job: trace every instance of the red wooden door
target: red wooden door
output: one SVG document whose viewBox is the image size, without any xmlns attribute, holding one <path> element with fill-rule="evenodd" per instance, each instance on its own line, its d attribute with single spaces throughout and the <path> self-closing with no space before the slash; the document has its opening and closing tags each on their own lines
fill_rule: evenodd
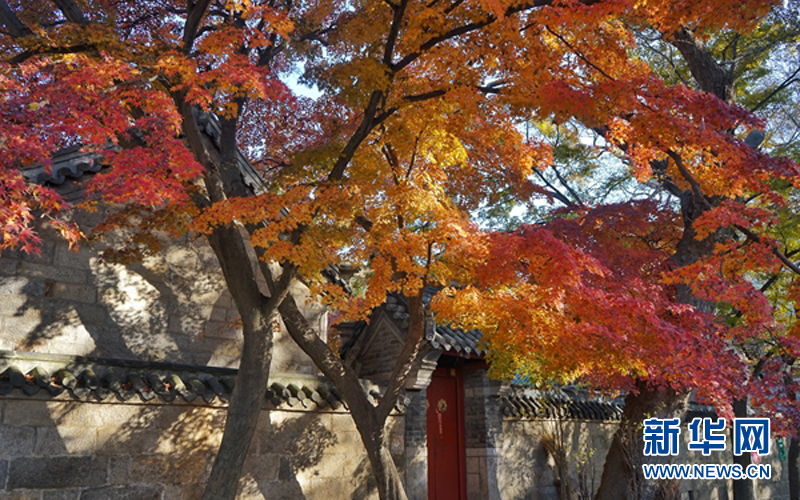
<svg viewBox="0 0 800 500">
<path fill-rule="evenodd" d="M 465 464 L 463 437 L 462 380 L 460 371 L 452 368 L 436 368 L 427 392 L 428 492 L 428 500 L 462 500 L 466 499 L 465 484 Z"/>
</svg>

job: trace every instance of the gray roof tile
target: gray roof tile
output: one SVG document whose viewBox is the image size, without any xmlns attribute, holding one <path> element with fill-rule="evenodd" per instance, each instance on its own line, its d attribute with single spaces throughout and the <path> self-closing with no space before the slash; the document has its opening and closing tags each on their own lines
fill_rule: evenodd
<svg viewBox="0 0 800 500">
<path fill-rule="evenodd" d="M 528 420 L 560 418 L 567 419 L 594 420 L 604 421 L 609 420 L 616 421 L 621 419 L 624 406 L 624 397 L 612 398 L 594 395 L 583 391 L 568 387 L 546 391 L 542 391 L 513 385 L 506 393 L 500 395 L 502 415 L 512 419 Z M 683 419 L 688 422 L 697 417 L 714 417 L 716 414 L 713 407 L 690 401 L 687 413 Z"/>
<path fill-rule="evenodd" d="M 594 420 L 620 420 L 623 408 L 622 403 L 616 399 L 578 395 L 557 390 L 549 391 L 541 391 L 513 387 L 509 392 L 500 396 L 501 410 L 504 416 L 515 419 L 545 419 L 556 418 Z"/>
<path fill-rule="evenodd" d="M 20 393 L 27 396 L 42 395 L 47 397 L 65 394 L 72 398 L 81 400 L 159 402 L 193 402 L 201 404 L 219 404 L 228 402 L 235 382 L 236 370 L 211 367 L 99 359 L 50 355 L 0 352 L 0 396 L 13 396 Z M 269 388 L 265 388 L 265 404 L 273 408 L 336 409 L 345 407 L 341 395 L 322 378 L 286 376 L 285 380 L 273 381 Z"/>
<path fill-rule="evenodd" d="M 445 324 L 436 324 L 432 332 L 426 332 L 427 339 L 433 347 L 463 355 L 476 355 L 481 356 L 486 354 L 486 348 L 481 339 L 482 333 L 476 330 L 465 331 L 461 329 L 452 328 Z M 405 298 L 397 294 L 392 294 L 387 297 L 386 307 L 395 312 L 395 317 L 405 318 L 405 324 L 407 328 L 408 307 Z M 428 286 L 423 292 L 423 301 L 427 306 L 438 290 Z"/>
</svg>

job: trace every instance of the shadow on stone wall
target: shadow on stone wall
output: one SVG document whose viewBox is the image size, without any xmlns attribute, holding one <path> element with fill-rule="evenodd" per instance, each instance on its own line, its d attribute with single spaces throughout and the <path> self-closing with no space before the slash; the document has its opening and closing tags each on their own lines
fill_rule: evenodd
<svg viewBox="0 0 800 500">
<path fill-rule="evenodd" d="M 93 249 L 83 246 L 76 254 L 67 249 L 67 243 L 55 240 L 46 230 L 40 256 L 24 255 L 19 252 L 5 252 L 0 258 L 0 317 L 3 334 L 0 338 L 0 349 L 4 349 L 76 355 L 178 362 L 183 363 L 232 367 L 238 363 L 241 335 L 234 326 L 238 314 L 219 274 L 217 261 L 210 249 L 200 241 L 192 242 L 187 238 L 139 264 L 127 266 L 103 263 Z"/>
<path fill-rule="evenodd" d="M 193 405 L 174 405 L 95 403 L 73 401 L 19 400 L 2 399 L 0 405 L 3 421 L 0 431 L 4 446 L 0 453 L 0 498 L 40 498 L 39 490 L 47 490 L 47 497 L 81 500 L 121 499 L 132 500 L 192 500 L 200 497 L 221 438 L 225 408 Z M 344 433 L 346 442 L 341 442 L 332 428 L 331 414 L 304 412 L 264 411 L 259 422 L 258 435 L 250 449 L 240 483 L 239 500 L 361 498 L 370 497 L 369 469 L 362 451 L 350 447 L 350 431 Z M 334 416 L 349 419 L 347 414 Z"/>
<path fill-rule="evenodd" d="M 515 498 L 529 500 L 579 500 L 590 499 L 598 486 L 605 451 L 616 426 L 612 424 L 593 423 L 567 420 L 504 421 L 504 438 L 499 459 L 501 466 L 495 460 L 495 468 L 500 469 L 497 478 L 502 498 Z"/>
<path fill-rule="evenodd" d="M 52 354 L 231 367 L 237 366 L 242 336 L 231 324 L 239 316 L 219 272 L 215 255 L 202 240 L 191 241 L 187 236 L 143 263 L 126 266 L 103 263 L 94 249 L 85 246 L 74 252 L 45 229 L 40 256 L 5 251 L 0 257 L 0 349 Z M 199 498 L 221 438 L 225 408 L 181 403 L 99 402 L 45 399 L 44 392 L 34 398 L 0 398 L 0 499 L 24 497 L 27 490 L 40 499 L 39 488 L 65 493 L 57 498 L 79 499 L 176 500 Z M 348 414 L 273 411 L 264 412 L 243 473 L 241 499 L 331 499 L 331 489 L 342 492 L 335 497 L 369 498 L 376 491 L 362 447 Z M 310 363 L 290 353 L 285 364 L 299 369 Z M 342 433 L 331 424 L 345 418 L 347 431 Z"/>
</svg>

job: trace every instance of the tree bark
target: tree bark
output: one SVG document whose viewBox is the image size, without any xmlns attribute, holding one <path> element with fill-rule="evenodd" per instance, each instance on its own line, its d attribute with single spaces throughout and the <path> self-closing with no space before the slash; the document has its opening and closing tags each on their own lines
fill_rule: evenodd
<svg viewBox="0 0 800 500">
<path fill-rule="evenodd" d="M 270 298 L 265 297 L 259 289 L 256 280 L 256 270 L 252 264 L 241 228 L 233 223 L 216 228 L 207 238 L 219 261 L 226 284 L 242 320 L 244 343 L 237 378 L 228 408 L 222 440 L 203 494 L 203 500 L 235 500 L 242 469 L 256 428 L 269 378 L 273 339 L 272 319 L 288 292 L 295 270 L 287 267 L 277 284 L 273 283 Z M 174 96 L 183 117 L 183 128 L 187 143 L 198 161 L 205 167 L 204 182 L 209 202 L 221 201 L 230 196 L 247 196 L 242 184 L 231 173 L 236 160 L 236 145 L 235 140 L 236 120 L 228 120 L 222 123 L 222 135 L 218 151 L 199 130 L 194 110 L 179 94 Z"/>
<path fill-rule="evenodd" d="M 406 344 L 396 362 L 386 391 L 377 406 L 370 401 L 359 381 L 357 373 L 324 343 L 300 312 L 293 297 L 289 296 L 282 302 L 279 309 L 290 336 L 337 388 L 346 402 L 366 450 L 381 500 L 408 500 L 401 477 L 391 456 L 386 429 L 387 418 L 395 406 L 414 361 L 423 353 L 424 334 L 426 323 L 420 295 L 411 299 L 409 305 L 410 320 L 409 333 Z"/>
<path fill-rule="evenodd" d="M 269 375 L 273 339 L 269 319 L 254 311 L 244 328 L 244 339 L 243 352 L 233 392 L 228 408 L 222 440 L 211 471 L 203 496 L 203 500 L 233 500 L 236 495 L 243 466 L 253 437 L 255 433 Z"/>
<path fill-rule="evenodd" d="M 800 439 L 794 437 L 791 438 L 788 453 L 788 461 L 787 466 L 789 470 L 789 496 L 790 500 L 800 500 Z"/>
<path fill-rule="evenodd" d="M 203 500 L 234 500 L 236 495 L 243 466 L 253 437 L 255 433 L 269 377 L 273 341 L 272 318 L 277 312 L 278 306 L 286 295 L 294 273 L 290 270 L 286 271 L 269 300 L 261 294 L 255 282 L 253 269 L 245 252 L 241 233 L 234 225 L 214 230 L 208 240 L 220 263 L 227 283 L 242 319 L 244 341 L 241 360 L 232 396 L 228 406 L 226 421 L 220 448 L 216 456 L 203 496 Z"/>
<path fill-rule="evenodd" d="M 743 479 L 733 480 L 733 500 L 755 500 L 755 495 L 754 484 L 752 480 L 747 478 Z M 736 399 L 733 403 L 733 409 L 735 417 L 740 418 L 747 417 L 747 411 L 748 403 L 746 398 L 744 399 Z M 748 467 L 751 463 L 751 458 L 749 453 L 744 453 L 738 456 L 733 455 L 733 462 L 740 465 L 743 471 Z"/>
<path fill-rule="evenodd" d="M 388 443 L 385 434 L 385 426 L 380 426 L 382 427 L 379 439 L 375 442 L 364 441 L 364 443 L 376 481 L 380 499 L 387 500 L 407 500 L 407 496 L 399 472 L 391 455 Z"/>
<path fill-rule="evenodd" d="M 620 426 L 613 436 L 612 443 L 606 458 L 600 486 L 594 500 L 656 500 L 665 498 L 664 492 L 669 489 L 660 487 L 658 482 L 645 482 L 642 472 L 642 464 L 651 463 L 653 458 L 662 458 L 643 456 L 644 444 L 641 424 L 644 419 L 653 417 L 662 418 L 670 418 L 681 417 L 685 412 L 688 396 L 670 389 L 656 389 L 648 387 L 645 383 L 640 381 L 637 385 L 638 393 L 631 393 L 627 396 Z"/>
</svg>

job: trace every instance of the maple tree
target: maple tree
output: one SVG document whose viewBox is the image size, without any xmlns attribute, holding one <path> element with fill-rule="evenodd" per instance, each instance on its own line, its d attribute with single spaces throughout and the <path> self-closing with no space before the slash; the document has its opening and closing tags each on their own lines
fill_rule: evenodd
<svg viewBox="0 0 800 500">
<path fill-rule="evenodd" d="M 645 415 L 658 409 L 679 412 L 689 390 L 697 390 L 724 411 L 748 371 L 730 343 L 777 330 L 771 307 L 748 278 L 755 273 L 799 270 L 769 230 L 775 208 L 786 206 L 786 195 L 774 183 L 798 186 L 797 165 L 756 151 L 742 139 L 764 123 L 736 104 L 733 77 L 714 61 L 702 40 L 715 28 L 736 32 L 753 29 L 773 2 L 578 1 L 362 0 L 354 2 L 60 0 L 20 2 L 0 1 L 0 89 L 0 209 L 3 231 L 0 248 L 37 249 L 33 213 L 41 213 L 71 241 L 80 239 L 79 231 L 61 216 L 66 206 L 52 189 L 25 183 L 20 167 L 50 161 L 51 152 L 73 144 L 104 155 L 113 167 L 89 180 L 84 210 L 104 201 L 118 208 L 98 230 L 126 229 L 134 236 L 116 256 L 133 259 L 157 248 L 154 231 L 203 233 L 215 252 L 242 319 L 244 348 L 222 442 L 203 498 L 233 498 L 267 383 L 274 323 L 279 316 L 292 337 L 341 392 L 359 429 L 383 500 L 407 497 L 388 448 L 385 425 L 415 361 L 424 349 L 424 331 L 431 318 L 421 299 L 426 285 L 446 286 L 432 305 L 438 319 L 483 330 L 498 370 L 521 371 L 540 379 L 580 380 L 603 388 L 629 391 L 623 425 L 608 456 L 599 498 L 628 498 L 633 472 L 627 458 L 631 430 Z M 307 323 L 290 289 L 301 277 L 315 295 L 348 318 L 365 317 L 393 291 L 406 295 L 410 309 L 409 336 L 378 403 L 365 394 L 354 371 Z M 679 200 L 679 213 L 671 203 L 585 204 L 577 193 L 560 194 L 541 174 L 559 156 L 541 134 L 524 134 L 524 123 L 579 123 L 625 160 L 633 178 L 655 184 Z M 504 200 L 529 201 L 536 193 L 571 201 L 550 223 L 499 234 L 481 229 L 473 215 Z M 678 51 L 700 91 L 664 78 L 648 60 L 637 56 L 636 32 L 652 30 Z M 363 294 L 352 296 L 324 277 L 329 266 L 340 262 L 368 270 Z M 316 100 L 295 95 L 285 82 L 296 72 L 322 93 Z M 249 156 L 264 182 L 256 190 L 245 184 L 238 159 L 242 151 Z M 197 126 L 201 111 L 218 115 L 220 135 L 216 145 Z M 732 326 L 719 321 L 713 304 L 726 303 L 739 316 Z M 263 296 L 256 285 L 256 272 L 265 278 L 271 294 Z M 258 270 L 249 264 L 248 245 L 259 255 Z"/>
</svg>

